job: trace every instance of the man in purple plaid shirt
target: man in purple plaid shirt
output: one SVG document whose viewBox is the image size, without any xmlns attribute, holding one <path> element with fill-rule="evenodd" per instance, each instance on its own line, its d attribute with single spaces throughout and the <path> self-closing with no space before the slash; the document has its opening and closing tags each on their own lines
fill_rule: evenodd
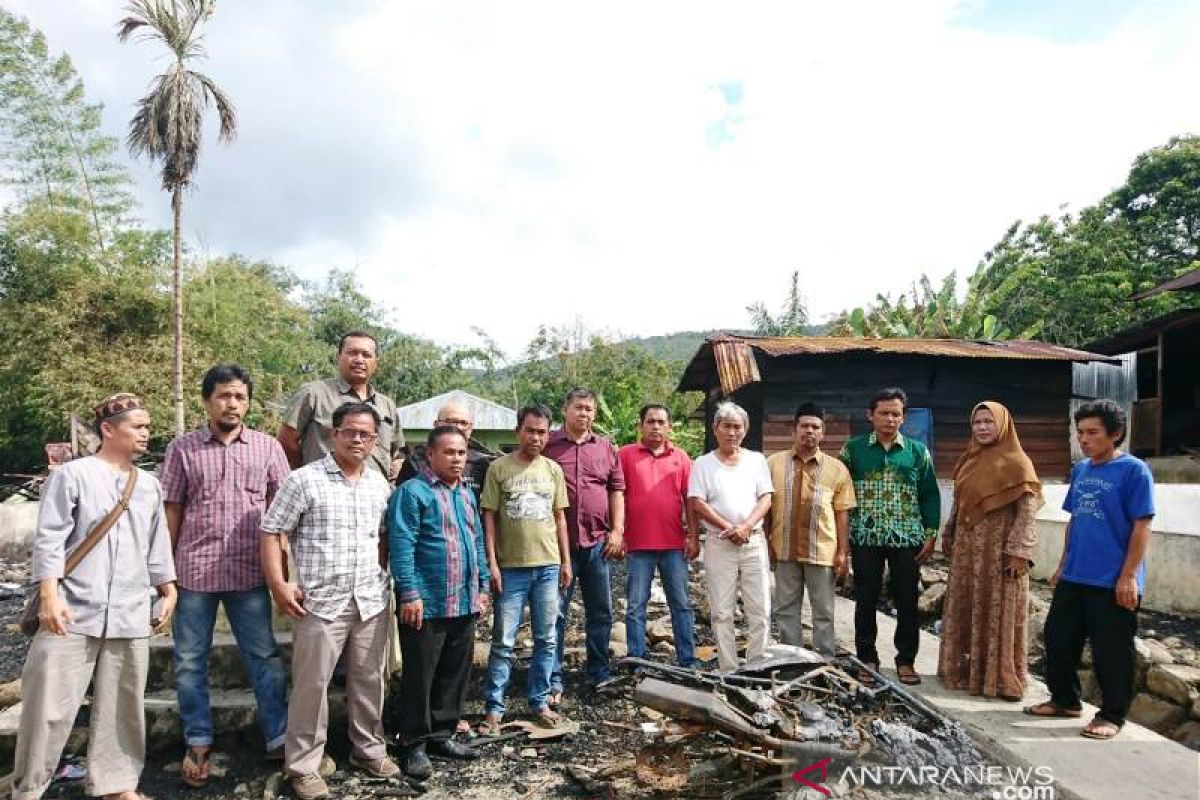
<svg viewBox="0 0 1200 800">
<path fill-rule="evenodd" d="M 260 523 L 267 507 L 290 470 L 285 453 L 277 439 L 245 427 L 243 421 L 252 397 L 253 383 L 246 371 L 236 364 L 220 364 L 208 370 L 202 381 L 202 396 L 208 418 L 207 425 L 173 441 L 167 449 L 161 475 L 165 507 L 179 581 L 179 597 L 173 630 L 175 679 L 186 747 L 181 776 L 189 786 L 202 787 L 208 780 L 213 727 L 209 696 L 209 663 L 217 607 L 222 604 L 253 686 L 268 758 L 281 760 L 287 721 L 286 676 L 272 629 L 271 597 L 265 583 L 260 554 Z"/>
</svg>

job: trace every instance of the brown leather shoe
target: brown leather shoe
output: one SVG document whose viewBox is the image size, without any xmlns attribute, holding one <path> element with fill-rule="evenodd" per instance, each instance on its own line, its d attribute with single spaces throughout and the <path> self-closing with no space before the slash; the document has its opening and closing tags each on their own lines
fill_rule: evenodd
<svg viewBox="0 0 1200 800">
<path fill-rule="evenodd" d="M 329 789 L 324 779 L 315 773 L 311 773 L 306 775 L 298 776 L 291 779 L 292 790 L 298 800 L 322 800 L 329 797 Z"/>
</svg>

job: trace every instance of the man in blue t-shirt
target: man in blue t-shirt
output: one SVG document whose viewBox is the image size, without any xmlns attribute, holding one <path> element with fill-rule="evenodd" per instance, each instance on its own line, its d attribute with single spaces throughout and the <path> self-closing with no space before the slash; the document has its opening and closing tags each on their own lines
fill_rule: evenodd
<svg viewBox="0 0 1200 800">
<path fill-rule="evenodd" d="M 1091 640 L 1095 673 L 1103 698 L 1097 716 L 1080 731 L 1085 738 L 1110 739 L 1120 731 L 1134 695 L 1136 612 L 1144 589 L 1145 559 L 1154 512 L 1152 473 L 1143 461 L 1117 450 L 1125 437 L 1126 425 L 1124 410 L 1114 401 L 1102 400 L 1082 405 L 1074 415 L 1078 440 L 1086 459 L 1074 465 L 1063 509 L 1071 514 L 1060 564 L 1051 580 L 1054 593 L 1044 632 L 1046 651 L 1046 679 L 1051 699 L 1026 708 L 1025 713 L 1045 717 L 1079 717 L 1082 713 L 1078 672 L 1084 640 Z"/>
</svg>

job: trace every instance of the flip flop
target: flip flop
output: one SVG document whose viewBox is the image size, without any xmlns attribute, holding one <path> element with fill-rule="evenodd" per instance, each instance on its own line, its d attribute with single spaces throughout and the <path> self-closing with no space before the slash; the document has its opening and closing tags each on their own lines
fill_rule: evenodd
<svg viewBox="0 0 1200 800">
<path fill-rule="evenodd" d="M 485 716 L 483 720 L 476 726 L 476 732 L 478 736 L 483 737 L 499 735 L 501 730 L 502 718 L 497 717 Z"/>
<path fill-rule="evenodd" d="M 1110 721 L 1096 717 L 1080 730 L 1080 735 L 1086 738 L 1097 740 L 1106 740 L 1111 739 L 1120 733 L 1121 727 Z"/>
<path fill-rule="evenodd" d="M 1024 707 L 1022 712 L 1028 715 L 1041 718 L 1080 718 L 1082 714 L 1082 709 L 1069 709 L 1061 707 L 1049 701 L 1046 701 Z"/>
<path fill-rule="evenodd" d="M 540 727 L 550 729 L 558 728 L 566 721 L 564 717 L 547 706 L 534 714 L 534 722 Z"/>
<path fill-rule="evenodd" d="M 195 746 L 189 746 L 181 763 L 181 778 L 186 785 L 192 788 L 204 788 L 210 780 L 209 765 L 209 759 L 212 752 L 211 748 L 202 752 Z M 189 763 L 197 772 L 203 773 L 203 777 L 189 777 L 188 772 Z"/>
</svg>

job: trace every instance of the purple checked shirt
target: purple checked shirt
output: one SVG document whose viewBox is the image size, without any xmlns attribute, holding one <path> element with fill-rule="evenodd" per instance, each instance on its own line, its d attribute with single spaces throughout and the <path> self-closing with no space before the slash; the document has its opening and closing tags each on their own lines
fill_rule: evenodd
<svg viewBox="0 0 1200 800">
<path fill-rule="evenodd" d="M 551 432 L 543 454 L 557 462 L 563 470 L 570 507 L 566 511 L 569 543 L 573 549 L 593 547 L 600 542 L 610 529 L 609 492 L 625 491 L 625 483 L 616 449 L 610 440 L 590 432 L 581 444 L 572 441 L 564 429 Z"/>
<path fill-rule="evenodd" d="M 168 447 L 160 476 L 165 502 L 181 504 L 185 512 L 174 551 L 179 586 L 195 592 L 232 592 L 256 588 L 264 584 L 260 555 L 260 523 L 271 500 L 290 470 L 286 456 L 277 439 L 244 427 L 229 445 L 222 444 L 206 426 L 173 441 Z"/>
</svg>

